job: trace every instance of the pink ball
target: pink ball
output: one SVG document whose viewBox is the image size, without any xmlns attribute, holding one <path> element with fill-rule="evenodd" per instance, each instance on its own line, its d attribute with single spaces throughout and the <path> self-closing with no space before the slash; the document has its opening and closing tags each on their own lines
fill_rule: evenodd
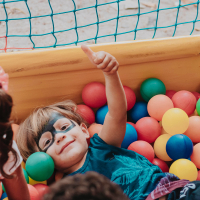
<svg viewBox="0 0 200 200">
<path fill-rule="evenodd" d="M 169 172 L 169 168 L 167 164 L 165 164 L 167 163 L 162 160 L 157 158 L 154 158 L 152 162 L 152 164 L 157 165 L 162 171 L 163 172 Z"/>
<path fill-rule="evenodd" d="M 92 82 L 88 84 L 83 88 L 82 95 L 83 102 L 90 107 L 94 108 L 98 108 L 101 107 L 106 104 L 107 101 L 106 96 L 105 86 L 101 83 L 97 82 Z"/>
<path fill-rule="evenodd" d="M 199 170 L 200 168 L 200 161 L 199 157 L 200 153 L 200 143 L 198 143 L 194 145 L 193 148 L 193 152 L 191 156 L 190 155 L 191 160 L 196 166 Z"/>
<path fill-rule="evenodd" d="M 142 155 L 146 158 L 151 162 L 153 161 L 154 157 L 154 150 L 152 146 L 148 143 L 144 141 L 139 140 L 137 141 L 136 141 L 132 143 L 129 145 L 128 150 L 131 150 L 137 152 L 137 153 Z"/>
<path fill-rule="evenodd" d="M 176 92 L 177 91 L 172 90 L 166 90 L 166 94 L 165 95 L 169 97 L 171 100 L 173 96 Z"/>
<path fill-rule="evenodd" d="M 135 124 L 132 122 L 126 122 L 131 125 L 135 128 L 136 128 L 136 124 Z"/>
<path fill-rule="evenodd" d="M 197 102 L 200 97 L 200 93 L 196 92 L 192 92 L 192 93 L 196 98 Z"/>
<path fill-rule="evenodd" d="M 189 115 L 191 115 L 194 111 L 196 107 L 196 98 L 192 93 L 188 91 L 182 90 L 183 91 L 178 91 L 172 98 L 173 103 L 175 108 L 179 108 L 183 110 Z"/>
<path fill-rule="evenodd" d="M 129 111 L 132 107 L 133 109 L 133 107 L 135 104 L 136 100 L 136 96 L 134 92 L 131 88 L 127 86 L 123 86 L 125 93 L 127 101 L 127 111 Z"/>
<path fill-rule="evenodd" d="M 47 185 L 43 184 L 38 183 L 40 184 L 35 184 L 34 186 L 38 192 L 39 194 L 40 199 L 42 199 L 43 196 L 48 192 L 49 188 Z"/>
<path fill-rule="evenodd" d="M 158 122 L 158 121 L 151 117 L 144 117 L 137 121 L 136 125 L 136 129 L 138 136 L 138 140 L 143 140 L 149 143 L 153 143 L 161 134 L 161 128 Z"/>
<path fill-rule="evenodd" d="M 40 197 L 38 192 L 35 187 L 29 184 L 27 184 L 30 196 L 30 199 L 33 200 L 40 200 Z"/>
<path fill-rule="evenodd" d="M 78 109 L 77 111 L 85 120 L 87 122 L 90 124 L 91 124 L 95 122 L 95 115 L 92 109 L 86 105 L 80 104 L 81 105 L 77 105 Z"/>
<path fill-rule="evenodd" d="M 166 111 L 172 108 L 174 108 L 173 102 L 172 101 L 169 97 L 165 95 L 160 94 L 155 96 L 154 96 L 150 99 L 148 103 L 147 108 L 149 115 L 158 121 L 161 121 L 163 116 Z"/>
</svg>

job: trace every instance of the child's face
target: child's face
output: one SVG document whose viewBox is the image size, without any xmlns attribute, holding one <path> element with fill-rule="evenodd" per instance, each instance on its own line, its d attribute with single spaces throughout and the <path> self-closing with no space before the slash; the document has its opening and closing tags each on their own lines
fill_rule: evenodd
<svg viewBox="0 0 200 200">
<path fill-rule="evenodd" d="M 51 117 L 50 121 L 46 125 L 39 137 L 37 144 L 40 150 L 45 152 L 51 156 L 54 161 L 55 166 L 58 170 L 65 171 L 78 163 L 82 160 L 88 149 L 88 147 L 86 139 L 89 138 L 89 134 L 87 128 L 85 124 L 81 124 L 80 126 L 75 122 L 69 119 L 58 113 L 54 112 Z"/>
</svg>

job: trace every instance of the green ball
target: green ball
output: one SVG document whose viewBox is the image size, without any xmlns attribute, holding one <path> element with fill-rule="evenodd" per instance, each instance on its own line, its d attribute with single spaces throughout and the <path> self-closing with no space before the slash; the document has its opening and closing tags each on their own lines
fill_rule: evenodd
<svg viewBox="0 0 200 200">
<path fill-rule="evenodd" d="M 147 102 L 154 96 L 160 94 L 166 94 L 166 88 L 163 82 L 160 80 L 156 78 L 148 78 L 150 79 L 146 79 L 142 84 L 140 88 L 140 92 L 143 99 Z"/>
<path fill-rule="evenodd" d="M 29 178 L 27 172 L 22 168 L 25 179 L 27 183 L 28 185 L 29 183 Z M 4 185 L 2 183 L 2 188 L 4 192 L 6 192 L 5 189 Z"/>
<path fill-rule="evenodd" d="M 28 174 L 33 180 L 38 181 L 44 181 L 50 178 L 52 175 L 54 171 L 54 162 L 52 158 L 47 154 L 43 152 L 37 152 L 35 153 L 34 153 L 30 156 L 29 157 L 26 162 L 26 170 Z"/>
<path fill-rule="evenodd" d="M 199 116 L 200 116 L 200 98 L 199 98 L 196 105 L 196 109 Z"/>
</svg>

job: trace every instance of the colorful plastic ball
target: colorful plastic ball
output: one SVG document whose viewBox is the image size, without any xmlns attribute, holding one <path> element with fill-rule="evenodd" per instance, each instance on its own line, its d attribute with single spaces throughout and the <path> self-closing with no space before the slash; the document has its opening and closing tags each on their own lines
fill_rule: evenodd
<svg viewBox="0 0 200 200">
<path fill-rule="evenodd" d="M 30 196 L 30 200 L 40 200 L 40 197 L 38 192 L 35 187 L 29 184 L 27 184 Z"/>
<path fill-rule="evenodd" d="M 127 123 L 126 124 L 126 130 L 124 138 L 122 142 L 121 147 L 127 149 L 129 145 L 133 142 L 137 140 L 138 136 L 137 137 L 137 133 L 134 127 L 131 125 Z"/>
<path fill-rule="evenodd" d="M 198 116 L 191 116 L 193 117 L 189 117 L 189 125 L 188 129 L 184 132 L 184 135 L 188 136 L 192 141 L 192 142 L 196 143 L 200 142 L 200 117 Z"/>
<path fill-rule="evenodd" d="M 150 116 L 149 115 L 147 109 L 147 103 L 145 102 L 136 102 L 133 108 L 128 112 L 128 116 L 130 119 L 130 121 L 133 121 L 135 123 L 140 119 L 144 117 Z"/>
<path fill-rule="evenodd" d="M 7 194 L 4 192 L 1 197 L 1 200 L 5 200 L 3 199 L 7 198 Z"/>
<path fill-rule="evenodd" d="M 127 111 L 129 111 L 132 107 L 133 109 L 133 107 L 135 104 L 136 100 L 136 96 L 134 92 L 131 88 L 127 86 L 123 86 L 127 102 Z"/>
<path fill-rule="evenodd" d="M 175 161 L 174 161 L 170 167 L 169 172 L 170 173 L 174 174 L 175 175 L 179 178 L 181 179 L 185 179 L 191 181 L 195 181 L 197 178 L 198 172 L 196 167 L 195 164 L 187 159 L 179 159 Z"/>
<path fill-rule="evenodd" d="M 144 117 L 137 121 L 136 126 L 136 130 L 138 134 L 138 140 L 143 140 L 149 143 L 152 143 L 160 136 L 161 132 L 161 128 L 158 122 L 158 121 L 151 117 Z"/>
<path fill-rule="evenodd" d="M 154 158 L 152 162 L 152 164 L 157 165 L 162 171 L 163 172 L 169 172 L 169 168 L 165 161 L 162 160 L 157 158 Z"/>
<path fill-rule="evenodd" d="M 131 125 L 135 128 L 136 128 L 136 124 L 135 124 L 132 122 L 126 122 Z"/>
<path fill-rule="evenodd" d="M 187 114 L 182 110 L 179 108 L 172 108 L 165 112 L 162 119 L 162 125 L 164 129 L 168 134 L 172 135 L 176 134 L 180 134 L 184 133 L 187 129 L 189 125 L 189 118 Z"/>
<path fill-rule="evenodd" d="M 128 146 L 128 150 L 130 150 L 134 151 L 143 156 L 149 160 L 151 162 L 153 161 L 155 154 L 154 156 L 154 151 L 152 146 L 148 143 L 145 141 L 139 140 L 137 141 L 136 141 L 132 143 Z"/>
<path fill-rule="evenodd" d="M 194 145 L 193 148 L 193 152 L 191 156 L 190 155 L 191 160 L 196 166 L 199 170 L 200 168 L 200 156 L 199 158 L 200 154 L 200 143 L 198 143 Z"/>
<path fill-rule="evenodd" d="M 39 195 L 39 199 L 43 199 L 41 198 L 49 191 L 49 187 L 47 185 L 41 184 L 35 184 L 34 186 L 37 191 L 38 191 Z"/>
<path fill-rule="evenodd" d="M 102 124 L 93 123 L 88 129 L 89 135 L 90 133 L 90 138 L 93 137 L 93 136 L 96 132 L 97 134 L 102 130 L 103 126 Z"/>
<path fill-rule="evenodd" d="M 175 108 L 179 108 L 183 110 L 189 115 L 190 115 L 194 112 L 196 104 L 196 99 L 194 95 L 191 92 L 184 90 L 180 91 L 179 91 L 174 94 L 172 98 L 173 103 Z"/>
<path fill-rule="evenodd" d="M 43 181 L 36 181 L 29 177 L 29 184 L 32 185 L 39 184 L 39 183 L 47 185 L 47 180 Z"/>
<path fill-rule="evenodd" d="M 171 100 L 173 96 L 176 92 L 177 91 L 172 90 L 166 90 L 166 94 L 165 95 L 169 97 Z"/>
<path fill-rule="evenodd" d="M 166 148 L 167 153 L 171 159 L 176 160 L 182 158 L 188 159 L 191 155 L 193 151 L 193 144 L 190 138 L 185 135 L 181 134 L 178 134 L 174 135 L 167 141 Z"/>
<path fill-rule="evenodd" d="M 172 108 L 174 108 L 174 107 L 173 103 L 171 99 L 165 95 L 157 95 L 153 97 L 149 100 L 147 107 L 147 108 L 149 115 L 158 121 L 161 121 L 163 116 L 166 111 Z"/>
<path fill-rule="evenodd" d="M 105 117 L 108 112 L 108 105 L 106 105 L 100 108 L 96 111 L 96 115 L 95 120 L 96 118 L 96 123 L 101 124 L 105 123 L 104 122 Z"/>
<path fill-rule="evenodd" d="M 36 152 L 29 156 L 26 162 L 26 171 L 30 177 L 34 180 L 39 181 L 44 181 L 51 177 L 54 171 L 54 162 L 52 158 L 47 154 L 43 152 Z"/>
<path fill-rule="evenodd" d="M 195 180 L 200 181 L 200 171 L 199 169 L 197 179 Z"/>
<path fill-rule="evenodd" d="M 83 118 L 87 123 L 91 124 L 95 122 L 95 115 L 92 109 L 86 105 L 80 104 L 78 105 L 77 106 L 78 110 L 77 111 Z"/>
<path fill-rule="evenodd" d="M 196 92 L 192 92 L 192 93 L 196 98 L 196 100 L 197 102 L 200 97 L 200 93 Z"/>
<path fill-rule="evenodd" d="M 197 102 L 196 107 L 197 112 L 200 117 L 200 98 Z"/>
<path fill-rule="evenodd" d="M 160 80 L 156 78 L 150 78 L 146 80 L 142 83 L 142 84 L 140 88 L 140 92 L 143 99 L 147 102 L 154 96 L 160 94 L 166 94 L 166 88 L 163 82 Z"/>
<path fill-rule="evenodd" d="M 83 88 L 82 95 L 83 102 L 87 105 L 92 108 L 97 108 L 101 107 L 106 104 L 107 101 L 106 96 L 105 86 L 101 83 L 97 82 L 92 82 L 88 84 Z"/>
<path fill-rule="evenodd" d="M 172 135 L 166 134 L 162 134 L 164 135 L 159 136 L 156 140 L 154 144 L 154 148 L 155 154 L 158 158 L 164 161 L 170 161 L 172 160 L 168 155 L 166 151 L 166 146 L 167 142 L 171 136 Z"/>
</svg>

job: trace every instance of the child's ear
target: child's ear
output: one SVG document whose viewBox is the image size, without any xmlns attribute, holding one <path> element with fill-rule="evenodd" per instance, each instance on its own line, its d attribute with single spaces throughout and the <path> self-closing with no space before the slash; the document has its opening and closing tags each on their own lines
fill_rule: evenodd
<svg viewBox="0 0 200 200">
<path fill-rule="evenodd" d="M 89 132 L 87 127 L 86 124 L 82 123 L 81 124 L 80 126 L 87 139 L 90 138 Z"/>
</svg>

